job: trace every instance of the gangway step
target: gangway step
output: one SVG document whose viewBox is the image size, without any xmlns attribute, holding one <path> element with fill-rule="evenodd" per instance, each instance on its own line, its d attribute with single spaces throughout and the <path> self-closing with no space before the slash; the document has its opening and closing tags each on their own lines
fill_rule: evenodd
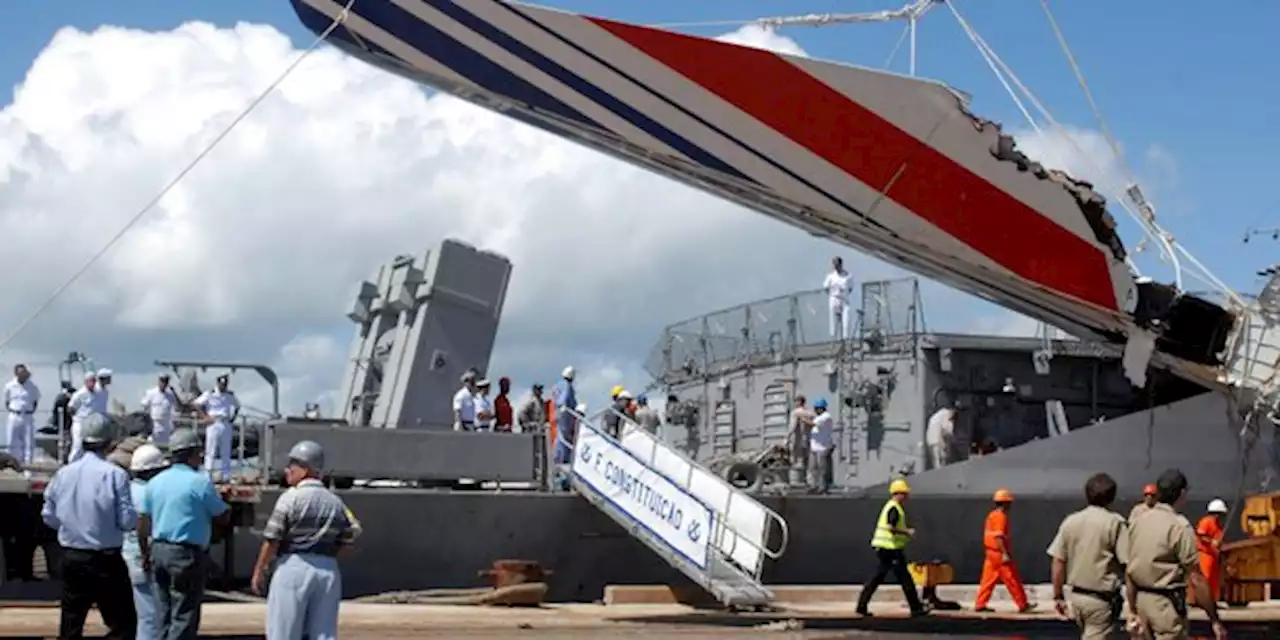
<svg viewBox="0 0 1280 640">
<path fill-rule="evenodd" d="M 709 471 L 688 460 L 662 456 L 675 451 L 639 429 L 628 426 L 620 443 L 587 419 L 581 416 L 570 469 L 572 488 L 625 529 L 631 535 L 727 607 L 756 607 L 770 605 L 774 595 L 759 579 L 764 557 L 778 558 L 785 548 L 786 528 L 780 517 Z M 776 550 L 767 547 L 769 517 L 780 523 L 784 543 Z M 742 524 L 754 505 L 765 515 L 757 532 Z M 723 510 L 712 508 L 706 499 L 727 488 L 740 495 L 728 494 Z M 686 464 L 685 472 L 680 478 L 668 472 L 676 462 Z"/>
</svg>

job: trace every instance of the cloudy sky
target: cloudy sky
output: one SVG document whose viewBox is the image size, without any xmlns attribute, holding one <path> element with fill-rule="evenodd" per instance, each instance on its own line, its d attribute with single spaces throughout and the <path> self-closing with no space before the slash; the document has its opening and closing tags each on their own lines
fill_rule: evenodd
<svg viewBox="0 0 1280 640">
<path fill-rule="evenodd" d="M 643 363 L 664 325 L 721 307 L 818 286 L 832 255 L 845 255 L 858 279 L 903 275 L 899 271 L 757 215 L 442 95 L 434 95 L 326 47 L 316 51 L 268 99 L 100 261 L 14 336 L 15 329 L 204 147 L 291 61 L 305 41 L 271 25 L 192 22 L 170 29 L 66 28 L 53 35 L 30 62 L 0 114 L 0 212 L 7 277 L 0 281 L 1 364 L 31 361 L 47 394 L 56 387 L 53 363 L 77 349 L 117 371 L 119 394 L 132 405 L 154 375 L 156 358 L 267 362 L 283 374 L 286 411 L 318 399 L 330 412 L 353 328 L 343 318 L 359 281 L 396 253 L 417 253 L 448 236 L 508 255 L 515 266 L 491 375 L 511 375 L 521 387 L 534 380 L 550 381 L 565 364 L 577 365 L 586 397 L 599 397 L 612 382 L 644 386 Z M 930 328 L 1028 334 L 1035 324 L 930 284 L 924 289 Z M 1020 135 L 1024 151 L 1087 177 L 1115 170 L 1102 137 L 1090 129 L 1074 129 L 1075 147 L 1056 136 Z M 1177 188 L 1179 163 L 1164 147 L 1154 144 L 1130 152 L 1130 161 L 1157 191 Z M 723 36 L 737 42 L 799 54 L 805 49 L 792 38 L 748 26 Z M 265 391 L 242 374 L 235 384 L 253 405 L 266 406 Z"/>
</svg>

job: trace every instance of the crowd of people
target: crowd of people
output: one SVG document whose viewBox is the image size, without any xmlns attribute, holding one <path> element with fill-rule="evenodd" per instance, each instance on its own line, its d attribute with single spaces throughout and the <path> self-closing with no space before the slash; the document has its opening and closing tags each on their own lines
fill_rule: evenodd
<svg viewBox="0 0 1280 640">
<path fill-rule="evenodd" d="M 1195 527 L 1181 513 L 1186 507 L 1189 486 L 1186 476 L 1172 468 L 1144 488 L 1144 499 L 1125 517 L 1111 510 L 1118 493 L 1116 481 L 1102 472 L 1089 478 L 1084 487 L 1087 506 L 1064 518 L 1047 550 L 1051 569 L 1054 607 L 1058 614 L 1077 623 L 1084 638 L 1113 638 L 1123 617 L 1127 630 L 1142 637 L 1186 638 L 1188 630 L 1188 588 L 1194 593 L 1194 604 L 1205 611 L 1217 639 L 1227 635 L 1218 615 L 1218 602 L 1222 597 L 1221 555 L 1227 504 L 1215 498 Z M 911 491 L 906 479 L 892 481 L 888 498 L 880 513 L 870 542 L 879 565 L 861 592 L 856 611 L 867 617 L 874 592 L 892 574 L 901 585 L 912 615 L 925 615 L 930 610 L 917 593 L 905 552 L 916 531 L 908 525 L 906 507 Z M 1002 488 L 993 495 L 994 506 L 983 522 L 982 541 L 984 564 L 974 609 L 985 612 L 996 587 L 1003 583 L 1021 613 L 1036 607 L 1028 601 L 1013 554 L 1010 524 L 1015 499 L 1013 493 Z"/>
<path fill-rule="evenodd" d="M 137 640 L 198 638 L 208 568 L 207 553 L 217 531 L 228 526 L 232 512 L 224 489 L 215 484 L 205 462 L 202 439 L 192 429 L 180 428 L 171 433 L 166 444 L 147 443 L 124 452 L 106 417 L 96 414 L 85 417 L 76 433 L 81 455 L 58 470 L 46 487 L 41 517 L 56 533 L 62 550 L 60 638 L 81 638 L 87 614 L 96 605 L 111 638 Z M 317 443 L 302 440 L 291 448 L 285 474 L 289 489 L 279 497 L 266 524 L 251 583 L 254 591 L 267 596 L 266 637 L 284 639 L 336 639 L 342 582 L 335 557 L 349 549 L 361 531 L 360 524 L 339 498 L 318 480 L 324 468 L 324 452 Z"/>
<path fill-rule="evenodd" d="M 225 482 L 232 477 L 233 424 L 241 411 L 240 401 L 229 387 L 230 379 L 225 373 L 216 377 L 214 387 L 184 401 L 171 384 L 171 374 L 162 371 L 157 377 L 157 384 L 145 391 L 139 404 L 149 417 L 148 441 L 162 447 L 167 444 L 182 413 L 191 413 L 200 424 L 205 425 L 204 467 L 216 471 Z M 81 387 L 75 388 L 67 381 L 54 401 L 51 414 L 51 427 L 66 436 L 64 445 L 58 453 L 59 461 L 74 462 L 84 456 L 82 426 L 92 416 L 100 416 L 111 422 L 111 389 L 113 373 L 109 368 L 84 373 Z M 32 379 L 28 367 L 19 363 L 13 369 L 13 378 L 5 384 L 3 395 L 7 412 L 6 439 L 8 453 L 20 463 L 27 475 L 35 457 L 35 414 L 42 398 L 40 389 Z"/>
</svg>

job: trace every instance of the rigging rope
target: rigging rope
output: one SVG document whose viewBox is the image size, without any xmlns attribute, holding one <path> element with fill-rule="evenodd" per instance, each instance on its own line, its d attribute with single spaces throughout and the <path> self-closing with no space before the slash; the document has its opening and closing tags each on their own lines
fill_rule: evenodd
<svg viewBox="0 0 1280 640">
<path fill-rule="evenodd" d="M 1105 176 L 1107 172 L 1094 161 L 1092 155 L 1085 152 L 1074 137 L 1048 110 L 1041 102 L 971 26 L 960 13 L 954 2 L 946 2 L 946 6 L 950 9 L 957 21 L 1006 89 L 1034 130 L 1038 133 L 1043 133 L 1002 76 L 1002 70 L 1046 121 L 1061 134 L 1079 156 L 1101 175 Z M 1160 244 L 1173 267 L 1177 288 L 1182 289 L 1182 270 L 1177 254 L 1172 246 L 1172 237 L 1150 221 L 1145 219 L 1132 209 L 1124 197 L 1114 199 L 1145 232 L 1150 237 Z"/>
<path fill-rule="evenodd" d="M 348 0 L 329 26 L 280 73 L 270 85 L 249 103 L 211 142 L 150 200 L 125 223 L 109 241 L 65 281 L 54 290 L 47 299 L 43 302 L 0 341 L 0 350 L 4 349 L 29 325 L 45 311 L 125 236 L 197 166 L 291 74 L 329 35 L 346 21 L 356 0 Z"/>
<path fill-rule="evenodd" d="M 1074 55 L 1048 4 L 1048 0 L 1041 0 L 1043 10 L 1059 44 L 1093 113 L 1102 134 L 1106 140 L 1130 183 L 1137 182 L 1125 161 L 1123 151 L 1111 132 L 1106 120 L 1096 102 L 1082 70 L 1078 64 Z"/>
</svg>

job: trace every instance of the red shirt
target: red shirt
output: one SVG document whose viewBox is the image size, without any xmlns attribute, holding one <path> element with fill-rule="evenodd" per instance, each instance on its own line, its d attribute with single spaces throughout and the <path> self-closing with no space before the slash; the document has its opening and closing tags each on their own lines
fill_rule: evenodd
<svg viewBox="0 0 1280 640">
<path fill-rule="evenodd" d="M 496 424 L 496 428 L 500 430 L 510 430 L 513 423 L 513 412 L 512 407 L 506 394 L 499 394 L 494 401 L 494 405 Z"/>
</svg>

